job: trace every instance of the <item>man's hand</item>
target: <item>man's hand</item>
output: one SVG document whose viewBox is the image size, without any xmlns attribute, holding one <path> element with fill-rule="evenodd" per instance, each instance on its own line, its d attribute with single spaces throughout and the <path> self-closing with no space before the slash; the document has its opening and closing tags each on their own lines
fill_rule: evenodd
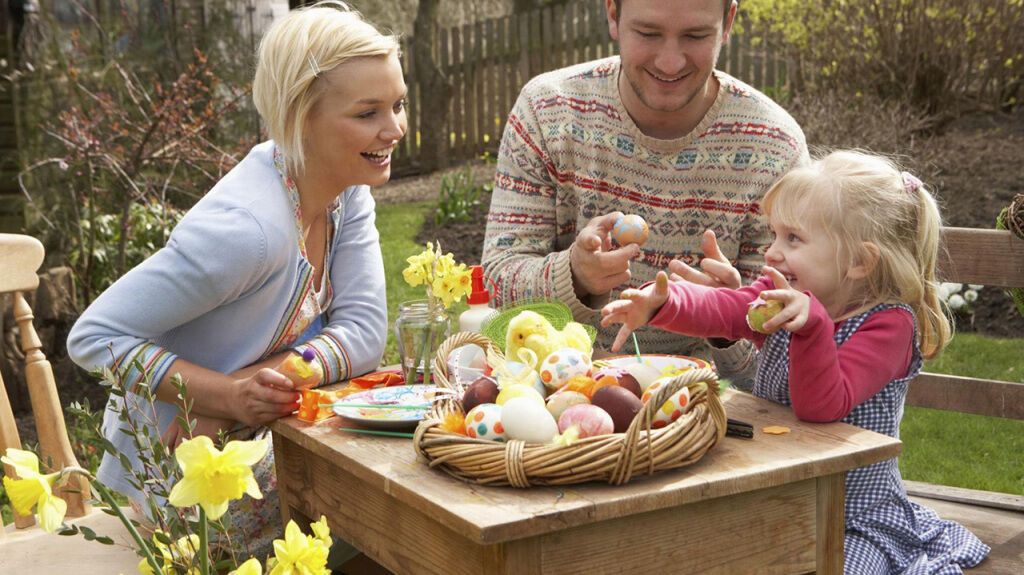
<svg viewBox="0 0 1024 575">
<path fill-rule="evenodd" d="M 609 234 L 617 219 L 624 215 L 620 212 L 614 212 L 593 218 L 578 234 L 574 244 L 570 247 L 570 264 L 576 296 L 581 298 L 591 295 L 603 295 L 615 288 L 628 282 L 630 278 L 629 261 L 640 254 L 639 246 L 632 244 L 613 250 Z"/>
<path fill-rule="evenodd" d="M 619 300 L 607 304 L 602 310 L 601 326 L 606 327 L 614 323 L 622 324 L 611 348 L 613 352 L 618 352 L 634 330 L 646 324 L 668 299 L 668 276 L 662 271 L 657 274 L 654 284 L 647 286 L 640 290 L 636 289 L 628 289 L 622 292 Z"/>
<path fill-rule="evenodd" d="M 709 229 L 703 233 L 701 247 L 705 257 L 699 262 L 701 272 L 679 260 L 673 259 L 669 264 L 669 268 L 672 273 L 671 280 L 676 281 L 682 279 L 690 282 L 715 288 L 724 287 L 734 289 L 741 287 L 740 273 L 722 253 L 718 245 L 714 231 Z"/>
</svg>

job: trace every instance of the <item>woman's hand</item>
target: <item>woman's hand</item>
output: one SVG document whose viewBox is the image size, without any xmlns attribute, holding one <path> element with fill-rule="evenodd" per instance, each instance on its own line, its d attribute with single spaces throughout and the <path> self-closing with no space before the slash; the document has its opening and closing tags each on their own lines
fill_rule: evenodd
<svg viewBox="0 0 1024 575">
<path fill-rule="evenodd" d="M 684 280 L 714 288 L 724 287 L 734 289 L 741 287 L 741 278 L 738 271 L 722 253 L 718 245 L 714 231 L 709 229 L 703 233 L 701 248 L 705 255 L 699 263 L 701 272 L 679 260 L 674 259 L 669 262 L 669 269 L 672 273 L 671 279 L 675 281 Z"/>
<path fill-rule="evenodd" d="M 611 348 L 614 353 L 619 351 L 632 331 L 647 323 L 668 298 L 668 277 L 663 271 L 658 273 L 654 284 L 646 286 L 642 289 L 627 289 L 620 294 L 620 299 L 606 305 L 601 311 L 602 315 L 601 326 L 606 327 L 614 323 L 622 324 L 620 329 Z"/>
<path fill-rule="evenodd" d="M 233 420 L 190 414 L 195 422 L 192 432 L 192 437 L 203 435 L 215 440 L 219 437 L 221 431 L 228 432 L 236 425 Z M 180 427 L 177 416 L 162 436 L 162 440 L 172 454 L 181 442 L 191 437 Z"/>
<path fill-rule="evenodd" d="M 791 332 L 795 332 L 801 329 L 806 323 L 809 317 L 810 301 L 809 296 L 792 288 L 784 276 L 778 270 L 766 265 L 763 269 L 764 273 L 772 279 L 776 289 L 761 292 L 760 297 L 765 300 L 777 300 L 783 304 L 783 308 L 772 318 L 764 322 L 763 327 L 765 332 L 770 333 L 781 327 Z"/>
<path fill-rule="evenodd" d="M 251 427 L 262 426 L 297 410 L 301 396 L 295 389 L 290 379 L 275 370 L 268 368 L 261 368 L 253 374 L 233 382 L 234 389 L 233 393 L 234 397 L 231 408 L 235 414 L 235 419 Z"/>
</svg>

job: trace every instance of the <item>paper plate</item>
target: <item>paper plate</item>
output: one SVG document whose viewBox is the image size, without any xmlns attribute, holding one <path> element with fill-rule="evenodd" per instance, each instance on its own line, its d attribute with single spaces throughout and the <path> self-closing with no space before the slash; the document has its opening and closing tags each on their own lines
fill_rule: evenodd
<svg viewBox="0 0 1024 575">
<path fill-rule="evenodd" d="M 415 428 L 418 422 L 425 418 L 434 394 L 438 387 L 430 385 L 405 385 L 372 389 L 347 396 L 335 404 L 333 409 L 336 414 L 367 428 L 384 429 L 408 429 Z M 408 406 L 423 405 L 423 409 L 389 409 L 388 405 L 395 406 Z M 379 405 L 382 407 L 350 407 L 345 404 L 370 405 Z"/>
</svg>

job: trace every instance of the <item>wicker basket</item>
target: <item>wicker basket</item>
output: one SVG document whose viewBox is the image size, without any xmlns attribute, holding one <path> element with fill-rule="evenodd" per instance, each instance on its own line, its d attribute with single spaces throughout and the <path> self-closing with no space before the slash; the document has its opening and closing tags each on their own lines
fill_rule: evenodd
<svg viewBox="0 0 1024 575">
<path fill-rule="evenodd" d="M 441 426 L 446 414 L 463 411 L 460 403 L 462 386 L 448 381 L 447 357 L 455 348 L 472 343 L 500 356 L 500 351 L 486 336 L 461 331 L 442 342 L 434 361 L 434 375 L 438 385 L 454 389 L 460 394 L 437 399 L 427 416 L 417 427 L 414 440 L 415 450 L 433 466 L 463 481 L 487 485 L 526 487 L 533 485 L 561 485 L 603 480 L 615 485 L 627 483 L 633 475 L 682 467 L 696 462 L 726 434 L 726 414 L 717 394 L 707 390 L 716 388 L 717 377 L 712 369 L 700 368 L 684 372 L 659 389 L 655 397 L 646 403 L 626 432 L 586 438 L 567 446 L 548 444 L 529 444 L 516 440 L 504 443 L 468 437 L 443 430 Z M 675 421 L 659 429 L 651 429 L 652 411 L 684 386 L 688 386 L 691 398 L 686 412 Z"/>
</svg>

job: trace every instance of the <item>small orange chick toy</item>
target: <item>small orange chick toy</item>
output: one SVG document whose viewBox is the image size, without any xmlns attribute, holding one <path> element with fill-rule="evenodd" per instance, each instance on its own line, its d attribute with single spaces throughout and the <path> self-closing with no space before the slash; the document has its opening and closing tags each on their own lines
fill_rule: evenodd
<svg viewBox="0 0 1024 575">
<path fill-rule="evenodd" d="M 307 348 L 299 355 L 290 355 L 277 367 L 277 371 L 289 378 L 298 390 L 313 388 L 323 383 L 324 377 L 323 371 L 319 364 L 315 362 L 315 352 Z"/>
</svg>

